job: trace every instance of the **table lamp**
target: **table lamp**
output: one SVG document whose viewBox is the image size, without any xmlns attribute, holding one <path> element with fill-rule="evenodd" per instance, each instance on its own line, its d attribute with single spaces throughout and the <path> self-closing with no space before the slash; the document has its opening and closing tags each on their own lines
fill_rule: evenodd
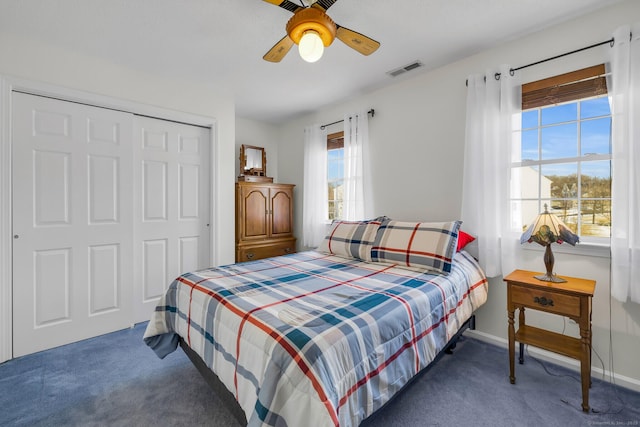
<svg viewBox="0 0 640 427">
<path fill-rule="evenodd" d="M 547 204 L 544 205 L 545 210 L 536 217 L 534 221 L 521 236 L 521 244 L 533 241 L 545 247 L 544 260 L 546 271 L 544 275 L 533 276 L 539 280 L 548 282 L 561 283 L 567 281 L 553 274 L 554 258 L 551 248 L 551 243 L 559 243 L 566 242 L 574 247 L 579 241 L 579 237 L 570 230 L 559 217 L 547 211 Z"/>
</svg>

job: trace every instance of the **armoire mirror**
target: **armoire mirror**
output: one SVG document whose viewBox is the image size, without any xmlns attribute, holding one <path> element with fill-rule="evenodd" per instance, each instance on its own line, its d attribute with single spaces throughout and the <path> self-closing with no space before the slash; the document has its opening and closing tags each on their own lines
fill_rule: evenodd
<svg viewBox="0 0 640 427">
<path fill-rule="evenodd" d="M 266 176 L 266 153 L 263 147 L 252 146 L 242 144 L 240 150 L 240 164 L 241 174 L 245 175 Z"/>
</svg>

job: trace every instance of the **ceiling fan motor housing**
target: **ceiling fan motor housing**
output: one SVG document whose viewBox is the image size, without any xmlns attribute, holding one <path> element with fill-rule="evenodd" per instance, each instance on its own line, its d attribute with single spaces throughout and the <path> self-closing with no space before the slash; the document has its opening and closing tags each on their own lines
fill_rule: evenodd
<svg viewBox="0 0 640 427">
<path fill-rule="evenodd" d="M 298 10 L 288 22 L 286 28 L 289 37 L 298 45 L 300 40 L 306 31 L 315 31 L 321 39 L 325 47 L 330 46 L 336 36 L 337 27 L 334 21 L 325 13 L 321 10 L 314 7 L 311 7 Z"/>
</svg>

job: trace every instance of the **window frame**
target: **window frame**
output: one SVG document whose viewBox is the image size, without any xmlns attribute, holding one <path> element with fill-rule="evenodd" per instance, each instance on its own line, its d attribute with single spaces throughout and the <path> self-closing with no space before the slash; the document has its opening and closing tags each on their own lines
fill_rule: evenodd
<svg viewBox="0 0 640 427">
<path fill-rule="evenodd" d="M 339 131 L 327 135 L 327 188 L 332 181 L 329 178 L 329 171 L 330 165 L 329 158 L 329 151 L 343 149 L 343 154 L 344 152 L 344 131 Z M 330 223 L 334 220 L 338 220 L 342 219 L 341 214 L 338 218 L 337 214 L 334 218 L 331 218 L 332 212 L 335 213 L 335 209 L 332 210 L 330 206 L 331 201 L 336 199 L 330 199 L 330 191 L 327 192 L 328 222 Z M 344 171 L 342 177 L 342 181 L 344 184 Z M 344 153 L 342 160 L 344 161 Z"/>
<path fill-rule="evenodd" d="M 550 106 L 572 103 L 603 96 L 608 94 L 606 83 L 604 63 L 595 66 L 582 69 L 522 85 L 522 112 L 538 109 Z M 540 181 L 542 176 L 541 168 L 546 165 L 573 163 L 578 168 L 576 172 L 580 178 L 582 164 L 586 161 L 611 161 L 612 153 L 605 154 L 585 155 L 581 154 L 576 156 L 557 159 L 542 159 L 539 151 L 537 160 L 510 161 L 510 170 L 526 166 L 536 167 Z M 580 244 L 565 251 L 568 253 L 610 257 L 610 237 L 581 236 Z M 509 201 L 537 201 L 540 212 L 545 199 L 540 192 L 540 182 L 538 182 L 538 198 L 534 199 L 527 197 L 513 198 L 510 192 Z M 581 140 L 580 125 L 582 121 L 579 103 L 576 119 L 565 123 L 576 123 L 578 129 L 579 145 Z M 579 204 L 592 198 L 582 198 L 581 179 L 578 179 L 579 195 L 577 199 Z M 547 125 L 542 125 L 540 115 L 536 129 L 541 129 Z M 525 245 L 526 249 L 537 250 L 536 245 Z M 558 252 L 566 252 L 561 248 L 566 245 L 558 245 Z M 541 142 L 538 138 L 538 150 L 541 150 Z M 559 198 L 549 197 L 549 203 Z M 597 117 L 612 117 L 610 115 Z M 516 131 L 522 132 L 523 128 Z"/>
</svg>

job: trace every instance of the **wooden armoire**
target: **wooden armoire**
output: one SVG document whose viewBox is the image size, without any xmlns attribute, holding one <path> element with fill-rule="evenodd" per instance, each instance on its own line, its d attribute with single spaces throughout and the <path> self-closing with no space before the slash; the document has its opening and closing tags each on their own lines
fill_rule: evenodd
<svg viewBox="0 0 640 427">
<path fill-rule="evenodd" d="M 266 182 L 248 182 L 244 181 L 236 183 L 236 262 L 240 262 L 260 259 L 287 254 L 295 252 L 296 244 L 296 239 L 293 234 L 293 184 L 277 184 Z"/>
</svg>

